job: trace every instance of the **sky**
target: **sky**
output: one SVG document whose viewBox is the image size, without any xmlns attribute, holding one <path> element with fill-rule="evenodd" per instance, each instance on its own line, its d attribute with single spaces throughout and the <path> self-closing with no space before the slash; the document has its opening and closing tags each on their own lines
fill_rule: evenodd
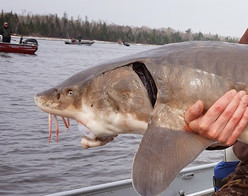
<svg viewBox="0 0 248 196">
<path fill-rule="evenodd" d="M 248 27 L 248 13 L 247 9 L 248 5 L 248 0 L 41 0 L 37 1 L 33 0 L 0 0 L 0 10 L 7 12 L 11 11 L 18 14 L 56 14 L 61 18 L 66 11 L 69 18 L 73 17 L 75 20 L 79 17 L 84 20 L 86 15 L 89 21 L 103 21 L 109 24 L 126 25 L 136 27 L 146 26 L 152 28 L 165 28 L 169 27 L 175 30 L 184 32 L 190 28 L 194 34 L 200 32 L 207 35 L 208 33 L 240 38 Z"/>
</svg>

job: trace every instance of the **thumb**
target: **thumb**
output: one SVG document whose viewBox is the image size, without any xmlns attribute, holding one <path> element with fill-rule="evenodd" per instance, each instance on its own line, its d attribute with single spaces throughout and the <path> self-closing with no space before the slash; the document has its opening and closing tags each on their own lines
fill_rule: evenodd
<svg viewBox="0 0 248 196">
<path fill-rule="evenodd" d="M 204 108 L 203 102 L 200 100 L 199 100 L 189 108 L 186 112 L 184 117 L 187 124 L 188 122 L 188 124 L 192 121 L 201 116 L 202 113 Z"/>
</svg>

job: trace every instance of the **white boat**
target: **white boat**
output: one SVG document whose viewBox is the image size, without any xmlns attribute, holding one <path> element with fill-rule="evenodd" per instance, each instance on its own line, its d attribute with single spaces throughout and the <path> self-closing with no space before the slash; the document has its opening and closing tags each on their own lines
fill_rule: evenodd
<svg viewBox="0 0 248 196">
<path fill-rule="evenodd" d="M 163 196 L 211 196 L 214 192 L 213 182 L 214 168 L 218 163 L 212 163 L 210 164 L 206 164 L 204 165 L 191 167 L 183 169 L 172 182 L 168 188 L 165 192 L 160 195 Z M 138 195 L 132 186 L 132 182 L 131 178 L 126 180 L 122 180 L 109 183 L 92 186 L 83 188 L 66 191 L 47 195 L 48 196 L 138 196 Z"/>
</svg>

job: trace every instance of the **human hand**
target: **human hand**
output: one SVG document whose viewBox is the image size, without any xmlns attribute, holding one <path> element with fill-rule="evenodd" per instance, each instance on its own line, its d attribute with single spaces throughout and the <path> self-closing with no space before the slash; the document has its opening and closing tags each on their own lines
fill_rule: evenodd
<svg viewBox="0 0 248 196">
<path fill-rule="evenodd" d="M 204 115 L 202 114 L 204 106 L 202 101 L 198 101 L 188 109 L 185 114 L 185 120 L 187 124 L 185 130 L 193 132 L 212 140 L 215 140 L 229 146 L 233 144 L 237 139 L 240 134 L 248 123 L 248 107 L 247 109 L 248 101 L 248 96 L 245 91 L 238 92 L 234 90 L 230 90 L 215 102 Z"/>
</svg>

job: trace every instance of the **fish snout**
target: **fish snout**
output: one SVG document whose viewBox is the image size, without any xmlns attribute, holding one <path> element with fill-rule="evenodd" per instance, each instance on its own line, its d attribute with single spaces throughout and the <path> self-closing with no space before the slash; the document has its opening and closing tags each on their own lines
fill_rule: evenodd
<svg viewBox="0 0 248 196">
<path fill-rule="evenodd" d="M 58 90 L 57 88 L 52 88 L 50 89 L 36 94 L 36 97 L 50 97 L 52 95 L 57 94 Z"/>
<path fill-rule="evenodd" d="M 35 103 L 39 108 L 44 110 L 45 108 L 48 109 L 47 107 L 53 108 L 57 108 L 60 104 L 61 98 L 62 97 L 60 92 L 57 88 L 53 88 L 46 91 L 40 92 L 42 93 L 37 93 L 34 98 L 35 99 Z M 45 111 L 49 113 L 51 112 Z"/>
<path fill-rule="evenodd" d="M 42 93 L 37 93 L 35 96 L 35 100 L 38 101 L 46 102 L 50 100 L 51 101 L 55 102 L 60 100 L 63 97 L 61 92 L 60 90 L 56 88 L 51 88 L 53 89 L 50 89 L 46 91 L 40 92 Z"/>
<path fill-rule="evenodd" d="M 61 96 L 61 92 L 56 88 L 55 87 L 53 94 L 54 98 L 58 100 L 60 100 Z"/>
</svg>

